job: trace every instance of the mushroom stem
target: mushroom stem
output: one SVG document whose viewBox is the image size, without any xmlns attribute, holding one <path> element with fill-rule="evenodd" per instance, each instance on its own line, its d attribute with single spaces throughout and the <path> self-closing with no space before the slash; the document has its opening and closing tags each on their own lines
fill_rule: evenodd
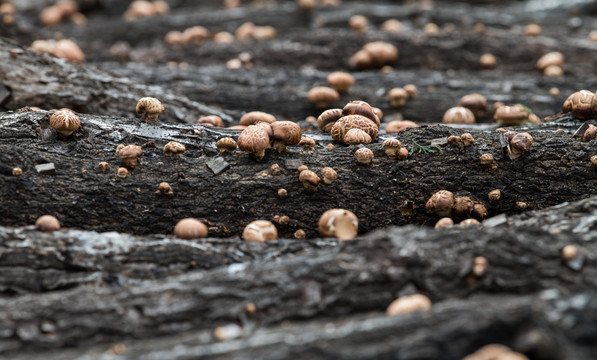
<svg viewBox="0 0 597 360">
<path fill-rule="evenodd" d="M 138 163 L 138 159 L 136 157 L 134 158 L 124 158 L 123 161 L 125 165 L 131 168 L 132 168 L 136 167 Z"/>
<path fill-rule="evenodd" d="M 272 147 L 280 153 L 286 151 L 287 147 L 283 141 L 274 141 L 273 145 Z"/>
<path fill-rule="evenodd" d="M 258 151 L 253 154 L 256 160 L 262 160 L 265 155 L 265 150 L 263 149 Z"/>
</svg>

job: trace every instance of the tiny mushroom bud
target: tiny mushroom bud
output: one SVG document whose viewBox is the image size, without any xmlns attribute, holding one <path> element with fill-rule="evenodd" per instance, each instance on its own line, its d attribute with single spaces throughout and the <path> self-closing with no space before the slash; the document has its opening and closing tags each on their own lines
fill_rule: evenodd
<svg viewBox="0 0 597 360">
<path fill-rule="evenodd" d="M 364 32 L 366 28 L 368 25 L 368 20 L 365 16 L 361 15 L 354 15 L 350 17 L 349 22 L 349 26 L 355 31 L 360 32 Z"/>
<path fill-rule="evenodd" d="M 482 68 L 490 69 L 495 67 L 497 62 L 496 57 L 491 54 L 487 53 L 480 56 L 479 62 Z"/>
<path fill-rule="evenodd" d="M 318 86 L 311 89 L 308 94 L 308 101 L 312 103 L 316 108 L 320 109 L 328 107 L 334 103 L 339 100 L 340 97 L 338 92 L 334 89 L 327 87 L 322 86 Z"/>
<path fill-rule="evenodd" d="M 399 140 L 395 138 L 390 138 L 392 139 L 387 139 L 382 143 L 382 147 L 384 150 L 389 159 L 394 159 L 398 156 L 398 152 L 401 148 L 402 144 Z"/>
<path fill-rule="evenodd" d="M 255 125 L 251 125 L 244 129 L 238 138 L 238 146 L 240 150 L 253 154 L 256 159 L 260 160 L 264 157 L 265 153 L 265 149 L 269 147 L 270 140 L 270 136 L 268 130 L 265 126 Z M 269 129 L 271 132 L 271 127 Z"/>
<path fill-rule="evenodd" d="M 178 222 L 174 228 L 174 235 L 179 238 L 188 240 L 193 239 L 200 238 L 204 238 L 208 235 L 208 230 L 207 226 L 200 221 L 196 219 L 192 218 L 184 218 Z"/>
<path fill-rule="evenodd" d="M 488 266 L 488 262 L 486 258 L 482 256 L 479 256 L 474 258 L 472 271 L 473 275 L 477 277 L 481 277 L 485 275 Z"/>
<path fill-rule="evenodd" d="M 318 118 L 317 121 L 318 128 L 323 131 L 330 131 L 335 122 L 344 116 L 342 109 L 328 109 L 321 114 Z"/>
<path fill-rule="evenodd" d="M 227 153 L 225 152 L 232 153 L 236 149 L 237 145 L 236 141 L 233 138 L 227 137 L 219 139 L 216 143 L 216 146 L 220 153 L 221 154 Z"/>
<path fill-rule="evenodd" d="M 517 209 L 523 211 L 521 210 L 525 210 L 527 208 L 527 204 L 526 202 L 518 201 L 517 203 L 516 201 L 516 205 L 515 203 Z"/>
<path fill-rule="evenodd" d="M 387 123 L 387 124 L 385 128 L 386 133 L 388 134 L 395 133 L 399 132 L 408 128 L 417 127 L 419 126 L 414 122 L 409 120 L 394 120 Z"/>
<path fill-rule="evenodd" d="M 578 254 L 578 250 L 576 246 L 572 245 L 566 245 L 561 251 L 562 258 L 566 261 L 570 261 L 574 259 L 577 255 Z"/>
<path fill-rule="evenodd" d="M 173 194 L 173 191 L 171 186 L 166 182 L 161 182 L 158 187 L 158 189 L 155 193 L 167 195 L 169 195 Z"/>
<path fill-rule="evenodd" d="M 81 49 L 74 41 L 67 39 L 61 39 L 56 42 L 51 52 L 55 57 L 66 59 L 74 62 L 83 63 L 85 60 L 85 56 Z"/>
<path fill-rule="evenodd" d="M 511 159 L 514 159 L 529 151 L 533 143 L 533 138 L 529 133 L 523 132 L 525 133 L 519 133 L 514 136 L 510 141 L 510 147 L 511 153 L 510 155 Z"/>
<path fill-rule="evenodd" d="M 455 199 L 453 193 L 449 191 L 445 190 L 440 190 L 431 196 L 431 198 L 427 201 L 426 206 L 426 211 L 430 213 L 434 213 L 438 215 L 443 217 L 450 216 Z"/>
<path fill-rule="evenodd" d="M 50 126 L 58 132 L 61 136 L 65 137 L 70 135 L 79 128 L 81 123 L 79 117 L 72 111 L 67 109 L 63 109 L 54 112 L 50 119 Z"/>
<path fill-rule="evenodd" d="M 327 80 L 328 84 L 334 88 L 337 91 L 341 93 L 348 91 L 350 87 L 354 84 L 355 80 L 353 76 L 346 72 L 338 71 L 332 73 L 328 75 Z"/>
<path fill-rule="evenodd" d="M 274 224 L 269 221 L 265 220 L 257 220 L 250 223 L 244 228 L 242 236 L 244 240 L 249 241 L 255 241 L 262 242 L 270 240 L 278 240 L 278 233 L 276 228 Z"/>
<path fill-rule="evenodd" d="M 105 173 L 109 165 L 108 162 L 103 161 L 98 164 L 98 168 L 103 172 L 101 173 Z"/>
<path fill-rule="evenodd" d="M 299 177 L 300 182 L 302 183 L 304 187 L 310 190 L 317 191 L 318 187 L 320 183 L 320 179 L 318 175 L 314 172 L 310 170 L 304 170 L 300 172 Z"/>
<path fill-rule="evenodd" d="M 383 23 L 382 24 L 380 28 L 383 32 L 393 33 L 397 34 L 402 32 L 404 28 L 404 25 L 399 21 L 395 19 L 390 19 L 388 20 L 387 20 Z"/>
<path fill-rule="evenodd" d="M 488 212 L 486 208 L 483 204 L 477 203 L 473 204 L 473 209 L 471 214 L 474 218 L 478 219 L 482 219 L 481 220 L 486 218 L 488 214 Z"/>
<path fill-rule="evenodd" d="M 461 140 L 460 136 L 452 135 L 450 135 L 447 140 L 448 143 L 451 144 L 455 144 L 460 142 Z"/>
<path fill-rule="evenodd" d="M 388 93 L 388 97 L 390 100 L 392 106 L 396 107 L 400 107 L 404 106 L 405 103 L 407 98 L 409 97 L 408 93 L 405 89 L 401 88 L 392 88 Z"/>
<path fill-rule="evenodd" d="M 544 75 L 552 77 L 559 77 L 563 75 L 563 70 L 560 66 L 556 65 L 550 65 L 543 70 Z"/>
<path fill-rule="evenodd" d="M 397 159 L 400 160 L 404 160 L 408 157 L 409 153 L 409 151 L 405 148 L 400 148 L 398 151 L 397 155 Z"/>
<path fill-rule="evenodd" d="M 472 135 L 468 133 L 465 133 L 460 136 L 462 142 L 465 147 L 471 146 L 474 142 L 474 139 Z"/>
<path fill-rule="evenodd" d="M 466 227 L 468 226 L 480 224 L 481 223 L 477 220 L 473 218 L 469 218 L 460 222 L 459 225 L 462 227 Z"/>
<path fill-rule="evenodd" d="M 475 123 L 475 117 L 472 111 L 467 108 L 460 106 L 456 107 L 453 107 L 447 110 L 444 114 L 442 121 L 444 123 L 459 123 L 470 124 Z"/>
<path fill-rule="evenodd" d="M 488 193 L 488 196 L 491 201 L 497 201 L 500 199 L 501 195 L 501 191 L 498 189 L 494 189 Z"/>
<path fill-rule="evenodd" d="M 409 98 L 414 98 L 417 94 L 418 91 L 417 88 L 414 84 L 408 84 L 403 87 L 403 88 L 407 93 Z"/>
<path fill-rule="evenodd" d="M 125 179 L 128 175 L 128 171 L 127 169 L 123 167 L 119 167 L 117 171 L 117 176 L 122 179 Z"/>
<path fill-rule="evenodd" d="M 278 174 L 280 170 L 280 166 L 279 165 L 275 163 L 270 166 L 270 171 L 273 176 L 274 176 Z"/>
<path fill-rule="evenodd" d="M 542 30 L 541 26 L 540 25 L 535 23 L 530 23 L 532 24 L 529 24 L 524 27 L 524 35 L 529 36 L 537 36 L 541 34 Z"/>
<path fill-rule="evenodd" d="M 56 231 L 60 229 L 60 224 L 57 218 L 51 215 L 43 215 L 37 219 L 35 224 L 35 228 L 43 232 L 51 232 Z"/>
<path fill-rule="evenodd" d="M 279 224 L 282 225 L 286 225 L 288 224 L 290 220 L 288 216 L 284 215 L 281 216 L 277 214 L 274 217 L 274 221 Z"/>
<path fill-rule="evenodd" d="M 223 127 L 224 125 L 222 118 L 216 115 L 207 115 L 209 116 L 204 116 L 198 119 L 197 123 L 202 125 L 218 127 Z"/>
<path fill-rule="evenodd" d="M 473 113 L 475 117 L 479 117 L 484 115 L 487 111 L 487 103 L 486 99 L 483 95 L 476 93 L 463 96 L 460 100 L 459 105 L 460 106 L 467 108 Z"/>
<path fill-rule="evenodd" d="M 163 148 L 163 152 L 169 156 L 173 156 L 179 158 L 180 158 L 185 151 L 186 151 L 186 147 L 182 144 L 178 142 L 174 141 L 169 141 Z"/>
<path fill-rule="evenodd" d="M 597 166 L 597 155 L 594 155 L 590 157 L 590 162 L 595 166 Z"/>
<path fill-rule="evenodd" d="M 12 175 L 15 176 L 19 176 L 23 174 L 23 172 L 21 168 L 17 167 L 16 167 L 12 169 Z"/>
<path fill-rule="evenodd" d="M 337 173 L 333 168 L 329 167 L 325 167 L 320 171 L 322 171 L 323 179 L 325 184 L 330 184 L 334 182 L 338 177 Z"/>
<path fill-rule="evenodd" d="M 303 149 L 304 150 L 314 150 L 315 146 L 316 145 L 314 140 L 312 138 L 308 137 L 304 137 L 300 140 L 299 144 Z"/>
<path fill-rule="evenodd" d="M 277 121 L 270 124 L 272 130 L 273 148 L 280 152 L 285 151 L 287 146 L 296 145 L 300 142 L 302 133 L 301 127 L 297 124 L 291 121 Z"/>
<path fill-rule="evenodd" d="M 395 300 L 390 304 L 386 310 L 386 314 L 389 316 L 393 316 L 405 314 L 408 314 L 419 311 L 425 311 L 431 309 L 432 304 L 428 297 L 424 295 L 420 294 L 414 294 L 412 295 L 402 296 Z"/>
<path fill-rule="evenodd" d="M 561 66 L 564 62 L 564 55 L 560 52 L 551 52 L 542 56 L 536 63 L 536 67 L 540 70 L 544 71 L 547 67 L 552 66 L 550 65 Z"/>
<path fill-rule="evenodd" d="M 381 41 L 377 41 L 368 43 L 363 46 L 363 50 L 370 56 L 371 61 L 371 65 L 375 67 L 380 67 L 384 65 L 389 64 L 397 60 L 399 53 L 397 48 L 393 45 L 389 43 Z"/>
<path fill-rule="evenodd" d="M 297 239 L 304 239 L 306 236 L 305 230 L 299 229 L 294 233 L 294 237 Z"/>
<path fill-rule="evenodd" d="M 344 135 L 344 140 L 343 142 L 349 145 L 368 144 L 372 142 L 372 140 L 370 136 L 366 132 L 362 130 L 357 128 L 354 128 L 350 130 Z"/>
<path fill-rule="evenodd" d="M 355 214 L 350 211 L 343 209 L 330 209 L 323 213 L 319 220 L 318 227 L 319 232 L 322 236 L 329 237 L 334 237 L 340 240 L 352 240 L 357 236 L 358 228 L 358 219 Z"/>
<path fill-rule="evenodd" d="M 287 193 L 288 194 L 286 189 L 280 188 L 277 193 L 280 198 L 283 198 L 287 197 Z"/>
<path fill-rule="evenodd" d="M 360 164 L 367 165 L 371 164 L 371 162 L 374 156 L 373 152 L 370 149 L 366 148 L 361 148 L 357 150 L 356 150 L 354 154 L 357 160 Z"/>
<path fill-rule="evenodd" d="M 583 142 L 587 142 L 597 138 L 597 127 L 593 125 L 590 124 L 585 132 L 582 136 L 580 140 Z"/>
<path fill-rule="evenodd" d="M 299 174 L 303 171 L 308 170 L 308 167 L 305 165 L 300 165 L 297 169 L 297 170 L 299 173 Z"/>
<path fill-rule="evenodd" d="M 257 111 L 252 111 L 243 115 L 240 120 L 240 125 L 247 126 L 251 125 L 255 125 L 261 122 L 270 123 L 270 124 L 276 121 L 276 119 L 274 115 L 265 112 Z"/>
<path fill-rule="evenodd" d="M 454 203 L 452 209 L 452 215 L 459 218 L 469 218 L 473 210 L 474 204 L 473 200 L 467 196 L 460 196 L 454 198 Z"/>
<path fill-rule="evenodd" d="M 494 163 L 494 159 L 493 155 L 489 153 L 484 153 L 486 154 L 482 154 L 479 159 L 480 159 L 480 163 L 483 165 L 490 165 Z"/>
<path fill-rule="evenodd" d="M 440 228 L 452 226 L 454 224 L 453 220 L 449 217 L 443 217 L 437 221 L 434 227 L 435 228 L 437 229 Z"/>
<path fill-rule="evenodd" d="M 158 120 L 159 114 L 165 111 L 165 107 L 158 99 L 151 97 L 142 97 L 138 102 L 136 108 L 136 112 L 145 116 L 145 121 L 154 120 Z"/>
<path fill-rule="evenodd" d="M 133 168 L 138 164 L 138 157 L 144 154 L 140 146 L 134 145 L 129 145 L 125 146 L 121 143 L 117 148 L 116 153 L 123 161 L 126 166 Z"/>
</svg>

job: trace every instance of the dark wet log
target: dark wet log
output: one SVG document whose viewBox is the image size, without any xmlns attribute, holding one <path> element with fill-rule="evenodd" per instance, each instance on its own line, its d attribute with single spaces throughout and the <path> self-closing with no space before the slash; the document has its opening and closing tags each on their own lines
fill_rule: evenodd
<svg viewBox="0 0 597 360">
<path fill-rule="evenodd" d="M 212 330 L 217 326 L 239 321 L 247 328 L 273 326 L 285 320 L 311 319 L 312 325 L 296 325 L 309 327 L 364 312 L 382 312 L 395 297 L 414 292 L 427 294 L 435 304 L 433 316 L 421 323 L 421 329 L 433 330 L 434 315 L 441 325 L 454 315 L 472 309 L 471 317 L 482 309 L 490 312 L 480 317 L 480 323 L 459 328 L 466 333 L 486 329 L 453 349 L 455 353 L 491 341 L 513 341 L 511 329 L 521 330 L 529 324 L 530 297 L 515 298 L 522 294 L 532 295 L 542 290 L 581 293 L 597 287 L 594 257 L 597 250 L 592 224 L 597 206 L 597 198 L 592 199 L 503 219 L 494 219 L 484 227 L 454 227 L 439 231 L 413 226 L 380 230 L 355 241 L 345 242 L 285 240 L 269 243 L 242 244 L 241 240 L 233 239 L 229 242 L 205 240 L 191 242 L 129 237 L 108 233 L 102 235 L 71 231 L 41 234 L 29 229 L 2 228 L 2 266 L 16 266 L 14 258 L 31 271 L 22 277 L 53 269 L 64 279 L 75 270 L 101 274 L 81 282 L 84 286 L 47 293 L 4 296 L 0 301 L 1 347 L 6 350 L 65 347 L 138 338 L 147 338 L 193 330 Z M 564 299 L 555 305 L 567 307 L 577 316 L 585 315 L 586 326 L 566 334 L 567 338 L 582 347 L 591 328 L 594 302 L 584 295 L 577 299 Z M 255 261 L 238 263 L 206 270 L 193 270 L 176 276 L 176 263 L 185 264 L 192 258 L 199 262 L 228 262 L 217 253 L 244 253 L 248 247 L 256 256 Z M 573 322 L 554 319 L 549 306 L 539 305 L 534 308 L 538 326 L 544 331 L 563 333 Z M 135 279 L 129 274 L 144 263 L 136 263 L 144 251 L 147 267 L 173 274 L 161 279 Z M 382 319 L 371 322 L 372 335 L 388 336 L 388 326 L 406 330 L 405 324 Z M 489 264 L 485 275 L 479 277 L 470 273 L 474 256 L 484 256 Z M 561 249 L 571 243 L 579 248 L 578 257 L 568 262 L 561 260 Z M 364 322 L 349 327 L 337 341 L 349 340 L 362 334 Z M 491 301 L 464 300 L 471 294 L 496 294 L 512 294 Z M 439 326 L 439 334 L 446 334 L 455 325 L 451 321 Z M 425 339 L 403 351 L 416 351 Z M 258 309 L 254 313 L 244 308 L 251 302 Z M 492 328 L 505 337 L 496 340 Z M 542 316 L 547 316 L 552 324 L 541 323 Z M 580 298 L 584 299 L 581 308 L 574 308 Z M 160 240 L 165 248 L 155 247 Z M 161 255 L 169 252 L 167 260 Z"/>
</svg>

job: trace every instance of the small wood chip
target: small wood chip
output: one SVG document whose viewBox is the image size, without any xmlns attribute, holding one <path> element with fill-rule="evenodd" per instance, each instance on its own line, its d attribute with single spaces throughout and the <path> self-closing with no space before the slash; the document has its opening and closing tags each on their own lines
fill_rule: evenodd
<svg viewBox="0 0 597 360">
<path fill-rule="evenodd" d="M 38 173 L 43 174 L 50 175 L 55 174 L 55 167 L 54 163 L 46 163 L 44 164 L 36 165 L 35 168 Z"/>
<path fill-rule="evenodd" d="M 230 167 L 230 164 L 225 160 L 221 157 L 218 157 L 207 160 L 206 163 L 207 165 L 210 169 L 215 175 L 219 175 Z"/>
</svg>

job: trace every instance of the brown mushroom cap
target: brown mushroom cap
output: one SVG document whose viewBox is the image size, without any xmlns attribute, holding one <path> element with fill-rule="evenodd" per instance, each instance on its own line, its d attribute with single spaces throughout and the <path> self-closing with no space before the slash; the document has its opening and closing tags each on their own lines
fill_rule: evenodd
<svg viewBox="0 0 597 360">
<path fill-rule="evenodd" d="M 541 34 L 542 30 L 542 29 L 540 25 L 535 23 L 533 23 L 526 25 L 524 28 L 524 35 L 527 36 L 537 36 Z"/>
<path fill-rule="evenodd" d="M 409 96 L 408 92 L 403 88 L 392 88 L 388 93 L 388 97 L 390 100 L 392 106 L 396 107 L 400 107 L 404 105 L 406 101 L 406 100 Z"/>
<path fill-rule="evenodd" d="M 340 96 L 336 90 L 332 88 L 321 86 L 316 86 L 309 91 L 308 96 L 308 101 L 314 105 L 315 107 L 320 109 L 328 107 L 332 104 L 339 100 Z"/>
<path fill-rule="evenodd" d="M 117 171 L 117 176 L 122 179 L 125 179 L 128 175 L 128 171 L 127 169 L 123 167 L 119 167 Z"/>
<path fill-rule="evenodd" d="M 594 117 L 597 115 L 597 96 L 593 92 L 586 90 L 581 90 L 574 93 L 568 97 L 564 103 L 563 108 L 563 112 L 572 112 L 572 115 L 580 119 L 586 119 Z"/>
<path fill-rule="evenodd" d="M 349 26 L 354 30 L 358 32 L 363 32 L 366 28 L 367 27 L 369 22 L 367 18 L 365 16 L 361 15 L 354 15 L 349 18 Z"/>
<path fill-rule="evenodd" d="M 597 127 L 593 125 L 589 124 L 588 128 L 587 129 L 583 135 L 581 139 L 581 141 L 586 142 L 590 141 L 594 139 L 597 139 Z"/>
<path fill-rule="evenodd" d="M 137 165 L 137 158 L 143 154 L 142 147 L 135 145 L 129 145 L 125 146 L 121 144 L 117 147 L 116 153 L 124 162 L 127 166 L 134 167 Z"/>
<path fill-rule="evenodd" d="M 408 96 L 408 97 L 413 98 L 417 95 L 418 91 L 417 87 L 413 84 L 407 84 L 402 88 L 407 92 Z"/>
<path fill-rule="evenodd" d="M 306 149 L 312 150 L 314 149 L 316 144 L 314 140 L 312 138 L 308 137 L 302 137 L 299 143 L 299 144 L 303 149 L 308 150 Z"/>
<path fill-rule="evenodd" d="M 169 141 L 163 148 L 164 153 L 165 153 L 169 156 L 179 157 L 186 151 L 186 147 L 182 144 L 178 142 L 174 141 Z"/>
<path fill-rule="evenodd" d="M 366 148 L 361 148 L 357 150 L 356 150 L 354 154 L 357 160 L 360 164 L 364 164 L 366 165 L 370 164 L 374 156 L 373 152 L 370 149 Z"/>
<path fill-rule="evenodd" d="M 276 121 L 276 117 L 271 114 L 265 112 L 257 111 L 252 111 L 243 115 L 240 120 L 240 125 L 244 126 L 255 125 L 260 122 L 270 123 L 270 124 Z"/>
<path fill-rule="evenodd" d="M 420 294 L 415 294 L 411 295 L 403 296 L 395 300 L 390 304 L 386 310 L 386 315 L 393 316 L 412 313 L 418 311 L 425 311 L 431 308 L 432 304 L 428 297 L 424 295 Z"/>
<path fill-rule="evenodd" d="M 289 121 L 277 121 L 270 124 L 272 130 L 272 134 L 273 146 L 279 152 L 286 150 L 286 146 L 297 145 L 301 140 L 302 132 L 301 127 L 297 124 L 293 122 Z"/>
<path fill-rule="evenodd" d="M 479 60 L 481 67 L 488 69 L 492 68 L 496 66 L 497 61 L 496 57 L 493 54 L 487 53 L 483 54 L 482 54 Z"/>
<path fill-rule="evenodd" d="M 81 63 L 85 62 L 85 56 L 83 52 L 79 46 L 73 41 L 68 39 L 61 39 L 56 42 L 52 51 L 52 54 L 57 57 L 69 60 L 75 62 Z"/>
<path fill-rule="evenodd" d="M 343 209 L 330 209 L 323 213 L 319 220 L 318 229 L 321 235 L 327 237 L 335 237 L 341 240 L 352 240 L 357 236 L 358 228 L 358 219 L 355 214 L 350 211 Z"/>
<path fill-rule="evenodd" d="M 257 125 L 251 125 L 244 129 L 238 138 L 238 146 L 240 150 L 253 154 L 257 160 L 262 159 L 265 153 L 265 149 L 269 147 L 270 141 L 270 137 L 266 127 Z"/>
<path fill-rule="evenodd" d="M 394 120 L 387 123 L 387 124 L 385 128 L 386 133 L 390 134 L 399 132 L 408 128 L 417 127 L 419 126 L 414 122 L 409 120 Z"/>
<path fill-rule="evenodd" d="M 493 164 L 494 160 L 494 158 L 492 154 L 488 153 L 485 153 L 481 155 L 479 159 L 480 159 L 480 163 L 483 165 L 488 165 Z"/>
<path fill-rule="evenodd" d="M 302 170 L 299 175 L 299 179 L 305 188 L 315 191 L 317 191 L 320 183 L 320 179 L 318 175 L 314 172 L 310 170 Z"/>
<path fill-rule="evenodd" d="M 379 117 L 375 114 L 375 110 L 366 102 L 358 100 L 348 102 L 342 110 L 344 115 L 360 115 L 365 117 L 372 121 L 379 127 L 380 125 L 380 121 Z"/>
<path fill-rule="evenodd" d="M 275 226 L 272 222 L 265 220 L 256 220 L 248 224 L 244 229 L 242 236 L 244 240 L 249 241 L 254 241 L 263 242 L 271 240 L 278 240 L 278 232 Z"/>
<path fill-rule="evenodd" d="M 465 226 L 476 225 L 481 223 L 476 219 L 472 218 L 468 218 L 460 222 L 459 225 L 464 227 Z"/>
<path fill-rule="evenodd" d="M 524 107 L 519 105 L 509 106 L 504 105 L 498 108 L 495 113 L 494 118 L 500 125 L 505 126 L 512 126 L 519 125 L 524 122 L 528 120 L 530 114 Z"/>
<path fill-rule="evenodd" d="M 452 226 L 454 223 L 454 221 L 449 217 L 443 217 L 437 221 L 434 227 L 435 229 Z"/>
<path fill-rule="evenodd" d="M 353 54 L 349 60 L 349 66 L 354 69 L 362 69 L 371 67 L 373 64 L 372 57 L 370 53 L 362 49 Z"/>
<path fill-rule="evenodd" d="M 402 146 L 401 142 L 397 139 L 393 138 L 389 139 L 387 139 L 382 143 L 382 147 L 384 150 L 386 154 L 390 159 L 394 159 L 398 156 L 398 152 L 399 150 Z"/>
<path fill-rule="evenodd" d="M 198 124 L 217 127 L 223 127 L 224 125 L 222 118 L 216 115 L 210 115 L 199 118 L 197 121 Z"/>
<path fill-rule="evenodd" d="M 327 81 L 329 85 L 339 92 L 347 92 L 352 85 L 354 84 L 355 80 L 353 76 L 350 73 L 339 71 L 331 73 L 327 76 Z"/>
<path fill-rule="evenodd" d="M 344 143 L 345 136 L 348 131 L 352 129 L 358 129 L 362 130 L 368 134 L 373 141 L 377 136 L 378 132 L 378 128 L 376 124 L 372 121 L 364 116 L 358 115 L 348 115 L 341 118 L 335 122 L 330 131 L 333 139 L 339 142 Z"/>
<path fill-rule="evenodd" d="M 459 218 L 467 218 L 471 217 L 471 214 L 473 210 L 474 205 L 474 201 L 470 197 L 466 196 L 460 196 L 454 198 L 454 202 L 452 208 L 452 216 Z"/>
<path fill-rule="evenodd" d="M 533 138 L 529 133 L 523 132 L 524 133 L 519 133 L 514 136 L 510 141 L 510 148 L 514 156 L 515 155 L 520 155 L 530 150 L 533 143 Z"/>
<path fill-rule="evenodd" d="M 536 65 L 536 67 L 540 70 L 544 70 L 549 66 L 553 65 L 557 66 L 561 66 L 564 62 L 564 55 L 560 52 L 549 52 L 541 57 L 541 58 L 537 60 Z"/>
<path fill-rule="evenodd" d="M 338 178 L 338 174 L 337 173 L 333 168 L 329 167 L 325 167 L 321 169 L 325 185 L 326 184 L 330 184 Z"/>
<path fill-rule="evenodd" d="M 454 195 L 452 192 L 445 190 L 440 190 L 431 196 L 431 198 L 427 201 L 426 206 L 426 211 L 430 213 L 434 213 L 444 217 L 450 216 L 454 202 Z"/>
<path fill-rule="evenodd" d="M 73 111 L 66 109 L 62 109 L 53 113 L 50 119 L 50 126 L 57 131 L 60 135 L 64 136 L 68 136 L 70 135 L 79 128 L 81 123 L 79 118 Z"/>
<path fill-rule="evenodd" d="M 475 123 L 475 117 L 471 110 L 467 108 L 460 106 L 456 106 L 458 107 L 453 107 L 447 110 L 444 114 L 442 122 L 445 123 L 459 123 L 470 124 Z"/>
<path fill-rule="evenodd" d="M 57 218 L 51 215 L 43 215 L 37 219 L 35 225 L 36 229 L 37 229 L 43 232 L 51 232 L 56 231 L 60 229 L 60 224 Z"/>
<path fill-rule="evenodd" d="M 460 138 L 462 142 L 465 147 L 471 146 L 474 142 L 474 140 L 473 136 L 469 133 L 465 133 L 461 135 Z"/>
<path fill-rule="evenodd" d="M 397 48 L 393 45 L 389 43 L 382 41 L 377 41 L 368 43 L 363 46 L 363 50 L 369 54 L 371 59 L 372 66 L 381 66 L 392 63 L 398 59 L 399 52 Z"/>
<path fill-rule="evenodd" d="M 326 110 L 318 117 L 317 122 L 318 128 L 323 131 L 330 131 L 335 122 L 340 119 L 343 115 L 343 110 L 336 108 L 334 109 L 330 109 Z"/>
<path fill-rule="evenodd" d="M 211 35 L 209 30 L 202 26 L 194 26 L 184 30 L 183 34 L 183 42 L 189 44 L 198 44 L 202 43 L 208 39 L 209 39 Z"/>
<path fill-rule="evenodd" d="M 179 238 L 186 239 L 204 238 L 208 235 L 208 230 L 207 226 L 200 221 L 196 219 L 192 218 L 184 218 L 178 222 L 174 228 L 174 235 Z"/>
<path fill-rule="evenodd" d="M 388 19 L 381 25 L 380 30 L 384 32 L 393 33 L 397 34 L 402 32 L 404 28 L 404 25 L 399 21 L 395 19 Z"/>
<path fill-rule="evenodd" d="M 136 112 L 146 116 L 146 121 L 151 120 L 158 120 L 158 117 L 161 112 L 165 111 L 165 107 L 158 99 L 151 97 L 142 97 L 138 102 L 136 108 Z"/>
<path fill-rule="evenodd" d="M 226 152 L 231 153 L 236 149 L 237 145 L 236 141 L 234 139 L 229 137 L 219 139 L 216 143 L 216 146 L 221 154 L 226 153 Z"/>
<path fill-rule="evenodd" d="M 484 115 L 487 111 L 487 102 L 486 98 L 482 95 L 477 93 L 465 95 L 459 100 L 459 106 L 467 108 L 472 111 L 476 118 Z"/>
<path fill-rule="evenodd" d="M 353 128 L 346 133 L 344 137 L 343 142 L 349 145 L 368 144 L 372 142 L 372 140 L 370 136 L 366 132 L 362 130 L 357 128 Z"/>
</svg>

